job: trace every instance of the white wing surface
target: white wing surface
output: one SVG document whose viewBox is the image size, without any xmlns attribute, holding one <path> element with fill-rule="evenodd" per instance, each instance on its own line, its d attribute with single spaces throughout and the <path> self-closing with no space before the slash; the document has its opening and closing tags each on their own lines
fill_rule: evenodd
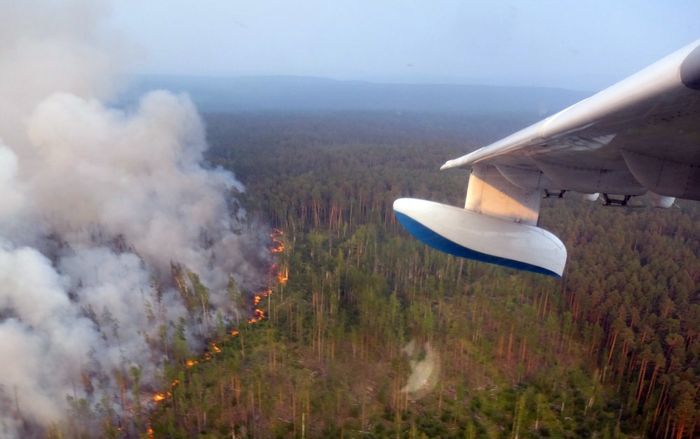
<svg viewBox="0 0 700 439">
<path fill-rule="evenodd" d="M 700 40 L 681 49 L 634 75 L 554 115 L 499 141 L 444 164 L 441 169 L 488 164 L 495 166 L 503 176 L 517 186 L 553 190 L 572 190 L 585 193 L 605 193 L 623 195 L 640 195 L 648 191 L 665 196 L 700 200 Z"/>
<path fill-rule="evenodd" d="M 675 197 L 700 201 L 700 39 L 628 78 L 558 113 L 492 144 L 445 163 L 441 169 L 469 167 L 471 171 L 464 210 L 422 200 L 401 199 L 393 203 L 397 218 L 419 240 L 450 254 L 530 271 L 558 276 L 563 274 L 567 250 L 557 237 L 537 227 L 541 196 L 574 191 L 585 193 L 590 200 L 602 192 L 606 204 L 626 204 L 631 197 L 650 192 L 656 207 L 672 206 Z"/>
</svg>

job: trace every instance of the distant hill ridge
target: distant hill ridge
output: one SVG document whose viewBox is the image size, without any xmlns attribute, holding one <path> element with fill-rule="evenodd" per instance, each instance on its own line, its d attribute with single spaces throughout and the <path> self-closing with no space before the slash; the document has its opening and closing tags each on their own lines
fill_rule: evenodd
<svg viewBox="0 0 700 439">
<path fill-rule="evenodd" d="M 280 76 L 208 77 L 149 75 L 132 77 L 130 86 L 119 100 L 117 104 L 130 104 L 145 92 L 154 89 L 164 89 L 176 92 L 187 92 L 202 112 L 276 111 L 395 111 L 469 113 L 473 114 L 496 113 L 525 113 L 544 117 L 574 103 L 591 93 L 553 88 L 447 84 L 428 84 L 378 83 L 359 81 L 347 81 L 310 77 Z"/>
</svg>

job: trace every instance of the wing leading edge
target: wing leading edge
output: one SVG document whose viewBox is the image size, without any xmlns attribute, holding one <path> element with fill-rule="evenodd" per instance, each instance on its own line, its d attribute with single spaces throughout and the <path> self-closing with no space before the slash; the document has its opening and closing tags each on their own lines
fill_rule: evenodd
<svg viewBox="0 0 700 439">
<path fill-rule="evenodd" d="M 503 175 L 522 187 L 557 190 L 573 190 L 585 193 L 599 192 L 626 195 L 640 195 L 649 191 L 665 196 L 700 200 L 700 39 L 666 57 L 634 75 L 541 121 L 492 144 L 445 163 L 441 169 L 488 164 L 496 166 Z M 540 173 L 543 177 L 534 182 L 516 174 Z"/>
<path fill-rule="evenodd" d="M 399 199 L 393 205 L 400 222 L 420 240 L 440 250 L 459 256 L 555 276 L 562 276 L 566 258 L 566 249 L 556 236 L 536 226 L 542 194 L 563 193 L 569 190 L 585 193 L 592 200 L 602 193 L 607 204 L 626 204 L 628 198 L 650 192 L 657 207 L 670 207 L 674 197 L 700 200 L 700 39 L 666 57 L 634 75 L 541 121 L 492 144 L 445 163 L 440 169 L 467 167 L 472 168 L 464 209 L 413 199 Z"/>
</svg>

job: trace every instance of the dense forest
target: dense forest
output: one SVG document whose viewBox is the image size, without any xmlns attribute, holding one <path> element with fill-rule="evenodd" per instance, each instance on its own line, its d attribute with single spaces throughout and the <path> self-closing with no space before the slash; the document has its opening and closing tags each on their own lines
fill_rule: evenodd
<svg viewBox="0 0 700 439">
<path fill-rule="evenodd" d="M 700 212 L 698 203 L 680 201 L 669 210 L 647 208 L 643 197 L 634 201 L 635 208 L 615 208 L 580 201 L 577 195 L 544 200 L 540 223 L 563 239 L 570 253 L 564 278 L 559 280 L 452 257 L 433 250 L 409 237 L 396 222 L 390 206 L 399 196 L 414 196 L 460 205 L 465 193 L 466 171 L 437 172 L 440 163 L 523 126 L 532 120 L 514 115 L 498 117 L 391 113 L 265 113 L 211 114 L 206 117 L 212 165 L 230 168 L 245 183 L 244 203 L 250 218 L 275 227 L 269 292 L 231 290 L 249 312 L 236 328 L 220 328 L 203 357 L 174 342 L 161 393 L 155 394 L 151 415 L 140 412 L 133 419 L 151 437 L 407 437 L 523 438 L 532 437 L 638 437 L 691 438 L 700 434 Z"/>
</svg>

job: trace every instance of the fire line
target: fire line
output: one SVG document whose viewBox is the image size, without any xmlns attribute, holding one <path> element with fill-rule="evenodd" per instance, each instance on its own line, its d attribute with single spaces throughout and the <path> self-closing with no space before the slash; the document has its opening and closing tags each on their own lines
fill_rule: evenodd
<svg viewBox="0 0 700 439">
<path fill-rule="evenodd" d="M 251 306 L 252 310 L 251 315 L 247 320 L 247 324 L 256 324 L 266 319 L 266 312 L 260 307 L 264 298 L 271 296 L 273 291 L 269 286 L 253 294 L 251 301 Z M 213 356 L 222 352 L 222 350 L 214 340 L 209 345 L 209 349 L 202 355 L 201 359 L 196 359 L 192 358 L 185 361 L 186 368 L 192 368 L 202 362 L 211 360 Z M 285 247 L 283 240 L 283 232 L 276 228 L 271 231 L 270 238 L 273 245 L 268 249 L 272 255 L 284 253 Z M 285 286 L 289 278 L 289 272 L 287 267 L 279 268 L 278 265 L 273 263 L 270 267 L 270 277 L 276 281 L 278 285 Z M 171 391 L 159 392 L 154 393 L 151 399 L 153 403 L 158 404 L 172 397 L 172 390 L 181 382 L 175 378 L 171 384 Z M 231 337 L 236 337 L 240 334 L 239 329 L 233 328 L 222 342 Z M 146 433 L 149 438 L 153 437 L 154 433 L 150 425 Z"/>
</svg>

